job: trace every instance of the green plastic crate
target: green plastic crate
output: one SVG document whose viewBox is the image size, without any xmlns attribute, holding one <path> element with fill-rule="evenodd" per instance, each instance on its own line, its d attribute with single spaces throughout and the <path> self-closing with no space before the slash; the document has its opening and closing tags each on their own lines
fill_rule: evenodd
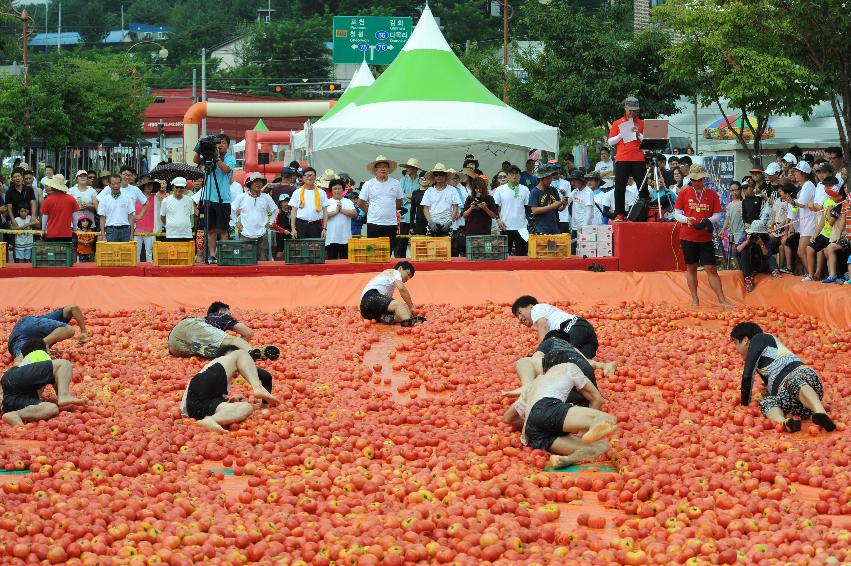
<svg viewBox="0 0 851 566">
<path fill-rule="evenodd" d="M 286 264 L 324 264 L 326 260 L 325 240 L 321 239 L 292 239 L 284 241 L 284 256 Z"/>
<path fill-rule="evenodd" d="M 504 235 L 482 235 L 480 236 L 467 236 L 466 241 L 466 257 L 470 261 L 507 260 L 509 253 L 508 237 Z"/>
<path fill-rule="evenodd" d="M 34 242 L 32 250 L 32 265 L 35 268 L 50 267 L 72 267 L 74 262 L 73 243 L 67 242 Z"/>
<path fill-rule="evenodd" d="M 228 266 L 238 266 L 257 265 L 258 261 L 258 256 L 257 243 L 253 241 L 222 240 L 217 242 L 216 253 L 216 258 L 219 265 Z"/>
</svg>

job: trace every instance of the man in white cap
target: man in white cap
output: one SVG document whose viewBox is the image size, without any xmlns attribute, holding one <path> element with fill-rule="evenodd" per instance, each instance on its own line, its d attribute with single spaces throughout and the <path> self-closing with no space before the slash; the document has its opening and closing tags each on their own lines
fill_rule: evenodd
<svg viewBox="0 0 851 566">
<path fill-rule="evenodd" d="M 400 235 L 408 235 L 412 233 L 411 212 L 411 201 L 413 193 L 419 188 L 419 173 L 422 169 L 418 160 L 412 157 L 405 163 L 404 173 L 400 179 L 400 184 L 402 191 L 403 197 L 401 205 L 402 211 L 400 221 Z M 407 256 L 408 238 L 399 238 L 395 252 L 397 258 L 403 258 Z"/>
<path fill-rule="evenodd" d="M 73 214 L 81 209 L 75 198 L 67 194 L 68 189 L 66 185 L 64 175 L 56 174 L 49 178 L 45 178 L 44 183 L 45 189 L 48 193 L 42 205 L 41 211 L 46 220 L 44 241 L 61 242 L 72 242 L 72 225 Z"/>
<path fill-rule="evenodd" d="M 363 184 L 356 204 L 367 213 L 367 237 L 390 237 L 390 250 L 395 251 L 397 246 L 397 233 L 398 228 L 397 211 L 401 207 L 403 195 L 400 182 L 389 176 L 399 165 L 395 162 L 382 155 L 378 155 L 375 160 L 367 164 L 366 169 L 375 176 Z"/>
<path fill-rule="evenodd" d="M 165 228 L 166 236 L 165 240 L 171 242 L 192 242 L 192 218 L 197 210 L 197 206 L 190 197 L 185 195 L 187 180 L 181 176 L 172 180 L 173 193 L 162 200 L 160 208 L 160 219 Z"/>
<path fill-rule="evenodd" d="M 783 171 L 783 175 L 788 178 L 792 178 L 794 169 L 793 168 L 797 165 L 798 161 L 795 155 L 791 153 L 787 153 L 783 156 L 781 164 Z"/>
<path fill-rule="evenodd" d="M 429 177 L 433 182 L 433 186 L 427 189 L 422 200 L 423 212 L 428 223 L 429 236 L 447 236 L 451 234 L 451 225 L 457 218 L 459 214 L 458 196 L 454 189 L 448 186 L 448 172 L 443 163 L 436 163 L 429 173 Z"/>
<path fill-rule="evenodd" d="M 615 222 L 624 220 L 626 213 L 626 187 L 630 176 L 640 183 L 646 175 L 645 157 L 640 145 L 643 138 L 644 121 L 637 117 L 640 108 L 638 99 L 631 97 L 624 99 L 624 115 L 612 124 L 609 134 L 608 143 L 616 149 L 615 165 L 614 166 L 615 176 L 614 203 Z"/>
<path fill-rule="evenodd" d="M 278 212 L 278 207 L 269 194 L 262 191 L 266 184 L 266 180 L 260 172 L 254 172 L 247 178 L 247 191 L 239 195 L 232 204 L 233 210 L 237 220 L 236 227 L 241 239 L 255 242 L 258 250 L 258 260 L 265 261 L 270 260 L 269 251 L 268 228 Z"/>
</svg>

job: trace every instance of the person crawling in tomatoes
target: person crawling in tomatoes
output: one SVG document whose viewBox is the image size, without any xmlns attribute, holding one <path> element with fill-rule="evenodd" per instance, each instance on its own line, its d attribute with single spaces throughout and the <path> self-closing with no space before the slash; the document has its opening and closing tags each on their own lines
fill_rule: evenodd
<svg viewBox="0 0 851 566">
<path fill-rule="evenodd" d="M 771 421 L 782 425 L 787 432 L 797 432 L 801 430 L 801 419 L 808 419 L 828 432 L 834 431 L 837 427 L 827 414 L 822 402 L 824 391 L 820 377 L 814 370 L 806 365 L 774 336 L 764 332 L 755 322 L 741 322 L 733 328 L 729 336 L 745 361 L 741 382 L 741 405 L 746 406 L 750 404 L 755 372 L 759 374 L 764 383 L 764 396 L 757 401 L 762 414 Z"/>
<path fill-rule="evenodd" d="M 593 368 L 586 358 L 569 343 L 564 336 L 550 338 L 553 347 L 539 360 L 544 374 L 524 385 L 519 391 L 519 398 L 507 410 L 503 417 L 503 421 L 521 430 L 521 442 L 529 447 L 551 452 L 550 465 L 556 469 L 581 462 L 592 461 L 609 450 L 611 446 L 602 439 L 617 429 L 616 417 L 600 410 L 603 399 L 595 384 Z"/>
<path fill-rule="evenodd" d="M 589 321 L 551 305 L 539 302 L 534 296 L 524 295 L 515 300 L 512 306 L 512 314 L 524 325 L 538 331 L 539 339 L 543 342 L 548 333 L 554 331 L 561 331 L 568 337 L 568 341 L 588 359 L 595 358 L 599 346 L 597 336 L 594 328 Z"/>
<path fill-rule="evenodd" d="M 213 359 L 197 374 L 191 378 L 180 402 L 180 415 L 196 420 L 199 426 L 215 432 L 226 432 L 225 426 L 243 421 L 253 412 L 254 406 L 238 395 L 229 397 L 230 387 L 236 377 L 241 375 L 251 387 L 253 397 L 265 403 L 278 404 L 278 399 L 272 395 L 272 378 L 268 371 L 257 368 L 253 359 L 248 352 L 231 343 L 220 348 L 217 356 Z"/>
<path fill-rule="evenodd" d="M 388 269 L 373 277 L 363 289 L 359 307 L 361 316 L 365 319 L 390 324 L 398 323 L 402 326 L 409 327 L 426 321 L 425 317 L 413 315 L 414 305 L 410 293 L 405 285 L 415 274 L 415 268 L 409 261 L 399 261 L 394 269 Z M 394 300 L 393 296 L 397 288 L 402 300 Z"/>
<path fill-rule="evenodd" d="M 20 356 L 14 367 L 5 372 L 1 381 L 3 395 L 2 404 L 3 422 L 11 426 L 20 426 L 27 422 L 50 419 L 58 415 L 60 410 L 77 405 L 85 405 L 88 400 L 71 395 L 69 387 L 72 379 L 72 364 L 67 360 L 57 360 L 51 359 L 46 342 L 40 338 L 32 338 L 23 344 L 19 351 Z M 56 392 L 56 402 L 43 400 L 41 396 L 43 389 L 50 385 Z"/>
</svg>

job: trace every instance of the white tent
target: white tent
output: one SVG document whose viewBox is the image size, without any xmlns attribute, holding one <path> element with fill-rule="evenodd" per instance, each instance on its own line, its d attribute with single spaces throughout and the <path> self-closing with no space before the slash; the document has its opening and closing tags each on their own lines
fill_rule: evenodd
<svg viewBox="0 0 851 566">
<path fill-rule="evenodd" d="M 397 58 L 374 83 L 352 102 L 314 124 L 309 132 L 310 160 L 315 167 L 346 171 L 355 178 L 366 179 L 365 164 L 380 154 L 401 162 L 413 156 L 428 167 L 438 161 L 459 169 L 466 153 L 475 155 L 486 175 L 495 172 L 504 160 L 519 164 L 525 161 L 529 148 L 535 148 L 554 152 L 558 150 L 558 130 L 534 120 L 511 108 L 491 93 L 465 68 L 444 39 L 430 10 L 426 7 L 416 27 Z"/>
</svg>

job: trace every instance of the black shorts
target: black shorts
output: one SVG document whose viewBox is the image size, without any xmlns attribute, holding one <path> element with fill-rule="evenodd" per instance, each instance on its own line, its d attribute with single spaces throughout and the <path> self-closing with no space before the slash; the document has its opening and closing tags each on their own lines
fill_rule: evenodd
<svg viewBox="0 0 851 566">
<path fill-rule="evenodd" d="M 230 203 L 220 203 L 208 201 L 201 207 L 200 211 L 207 215 L 208 220 L 200 223 L 199 228 L 203 229 L 206 225 L 210 230 L 219 230 L 228 232 L 231 215 L 231 207 Z"/>
<path fill-rule="evenodd" d="M 785 245 L 794 250 L 797 250 L 800 239 L 800 233 L 794 233 L 789 236 L 786 240 Z"/>
<path fill-rule="evenodd" d="M 228 392 L 228 377 L 223 366 L 219 363 L 215 363 L 193 377 L 190 381 L 187 393 L 186 406 L 188 417 L 199 420 L 214 414 L 221 403 L 227 402 L 225 397 Z"/>
<path fill-rule="evenodd" d="M 4 375 L 0 383 L 2 385 L 3 397 L 2 409 L 4 413 L 17 411 L 29 406 L 41 403 L 38 390 L 48 385 L 54 385 L 53 366 L 52 361 L 43 361 L 11 368 Z"/>
<path fill-rule="evenodd" d="M 830 239 L 822 234 L 817 235 L 808 245 L 810 248 L 814 249 L 815 252 L 819 252 L 825 249 L 830 243 Z"/>
<path fill-rule="evenodd" d="M 371 289 L 361 298 L 360 305 L 360 310 L 361 316 L 365 319 L 379 321 L 383 315 L 389 314 L 389 307 L 392 301 L 391 298 L 378 292 L 377 290 Z"/>
<path fill-rule="evenodd" d="M 686 240 L 681 240 L 681 247 L 683 252 L 685 264 L 689 265 L 700 264 L 706 266 L 716 266 L 715 248 L 712 241 L 706 242 L 694 242 Z"/>
<path fill-rule="evenodd" d="M 548 397 L 540 400 L 534 404 L 528 414 L 525 425 L 525 435 L 529 447 L 542 450 L 549 451 L 552 444 L 558 437 L 564 435 L 563 426 L 565 418 L 572 405 L 568 402 L 563 402 L 558 399 Z"/>
</svg>

